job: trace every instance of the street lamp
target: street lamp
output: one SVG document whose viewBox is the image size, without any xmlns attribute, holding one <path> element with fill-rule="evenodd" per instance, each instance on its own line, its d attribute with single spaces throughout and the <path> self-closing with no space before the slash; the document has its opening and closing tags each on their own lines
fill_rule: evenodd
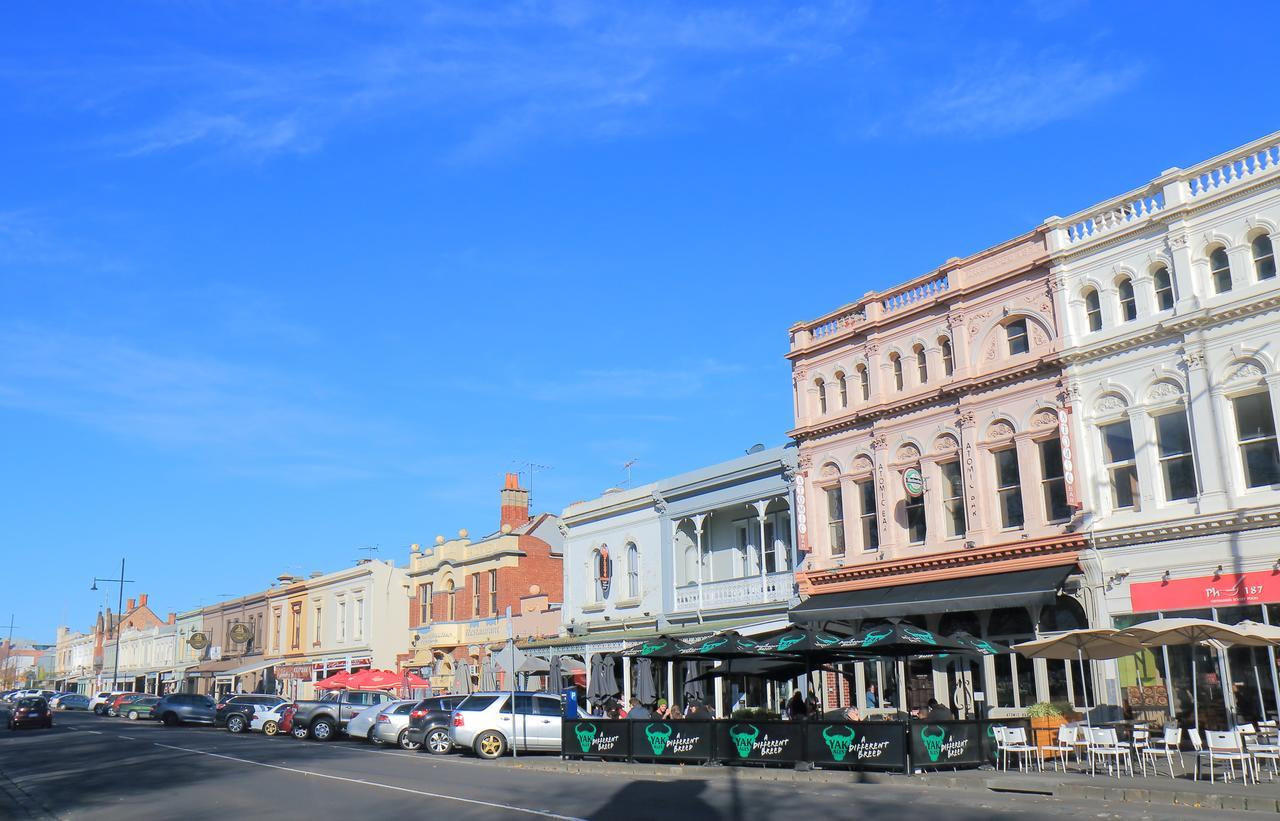
<svg viewBox="0 0 1280 821">
<path fill-rule="evenodd" d="M 105 578 L 95 577 L 91 586 L 90 591 L 98 591 L 97 581 L 119 583 L 119 596 L 118 601 L 115 645 L 115 656 L 114 660 L 112 682 L 109 689 L 114 690 L 117 684 L 119 660 L 121 625 L 123 620 L 122 608 L 123 604 L 123 587 L 125 583 L 133 583 L 133 580 L 125 579 L 125 558 L 121 559 L 120 578 Z"/>
</svg>

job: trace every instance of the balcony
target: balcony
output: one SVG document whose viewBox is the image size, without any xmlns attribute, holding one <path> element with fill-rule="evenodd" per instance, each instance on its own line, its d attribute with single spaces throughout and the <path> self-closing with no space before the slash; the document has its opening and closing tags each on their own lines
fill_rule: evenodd
<svg viewBox="0 0 1280 821">
<path fill-rule="evenodd" d="M 764 577 L 763 596 L 761 576 L 744 577 L 728 580 L 704 582 L 702 586 L 701 609 L 705 611 L 781 602 L 788 602 L 793 592 L 793 572 L 787 571 L 768 574 Z M 699 588 L 696 583 L 677 588 L 675 608 L 678 612 L 699 610 Z"/>
</svg>

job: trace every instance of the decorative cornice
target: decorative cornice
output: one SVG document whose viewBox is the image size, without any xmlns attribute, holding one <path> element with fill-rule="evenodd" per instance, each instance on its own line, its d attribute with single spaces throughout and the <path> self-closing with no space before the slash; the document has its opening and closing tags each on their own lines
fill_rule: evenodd
<svg viewBox="0 0 1280 821">
<path fill-rule="evenodd" d="M 1280 527 L 1280 508 L 1274 507 L 1250 512 L 1236 512 L 1178 521 L 1154 523 L 1147 525 L 1092 532 L 1088 538 L 1089 546 L 1100 549 L 1135 544 L 1182 539 L 1218 533 L 1227 533 L 1271 527 Z"/>
</svg>

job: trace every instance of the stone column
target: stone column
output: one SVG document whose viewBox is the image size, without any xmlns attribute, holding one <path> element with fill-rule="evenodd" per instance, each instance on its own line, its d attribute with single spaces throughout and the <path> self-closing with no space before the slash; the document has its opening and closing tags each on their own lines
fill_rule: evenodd
<svg viewBox="0 0 1280 821">
<path fill-rule="evenodd" d="M 973 412 L 962 407 L 958 413 L 957 423 L 960 433 L 960 455 L 964 485 L 967 528 L 967 538 L 977 545 L 981 545 L 987 542 L 987 516 L 983 514 L 981 500 L 991 495 L 991 488 L 982 484 L 985 472 L 979 468 L 979 460 L 982 456 L 982 452 L 978 444 L 979 434 Z M 998 531 L 998 523 L 993 529 Z"/>
</svg>

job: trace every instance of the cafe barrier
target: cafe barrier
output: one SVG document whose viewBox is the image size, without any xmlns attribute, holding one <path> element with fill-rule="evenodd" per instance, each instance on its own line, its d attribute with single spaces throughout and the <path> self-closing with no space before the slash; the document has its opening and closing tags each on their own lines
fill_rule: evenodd
<svg viewBox="0 0 1280 821">
<path fill-rule="evenodd" d="M 630 720 L 632 758 L 659 761 L 710 761 L 714 756 L 715 744 L 714 725 L 721 722 L 680 720 L 667 722 L 659 720 Z"/>
</svg>

